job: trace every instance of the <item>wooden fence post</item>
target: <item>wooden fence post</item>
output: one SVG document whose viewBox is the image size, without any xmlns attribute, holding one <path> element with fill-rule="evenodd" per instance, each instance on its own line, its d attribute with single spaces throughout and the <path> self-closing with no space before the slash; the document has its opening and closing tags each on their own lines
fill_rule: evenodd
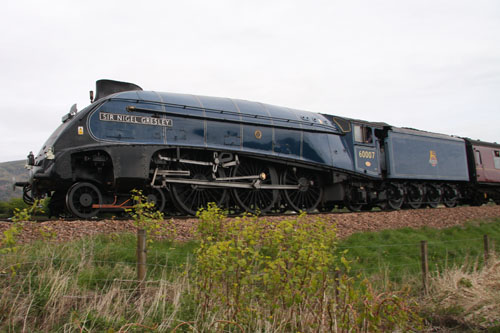
<svg viewBox="0 0 500 333">
<path fill-rule="evenodd" d="M 144 286 L 144 282 L 146 277 L 146 233 L 145 229 L 137 229 L 137 279 L 139 282 L 139 292 L 142 294 Z"/>
<path fill-rule="evenodd" d="M 422 273 L 422 277 L 424 295 L 428 293 L 428 256 L 427 245 L 427 241 L 423 240 L 425 241 L 421 241 L 421 255 Z"/>
<path fill-rule="evenodd" d="M 340 277 L 340 270 L 335 270 L 335 301 L 338 307 L 339 301 Z"/>
<path fill-rule="evenodd" d="M 488 235 L 484 235 L 483 237 L 484 245 L 484 264 L 487 265 L 489 260 L 490 254 L 490 244 Z"/>
</svg>

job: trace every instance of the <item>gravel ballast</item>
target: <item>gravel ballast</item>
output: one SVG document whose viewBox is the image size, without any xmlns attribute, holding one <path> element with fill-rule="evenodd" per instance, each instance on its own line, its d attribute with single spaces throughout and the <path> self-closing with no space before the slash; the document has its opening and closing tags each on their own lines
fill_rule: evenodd
<svg viewBox="0 0 500 333">
<path fill-rule="evenodd" d="M 377 231 L 385 229 L 396 229 L 405 227 L 420 228 L 425 226 L 433 228 L 445 228 L 465 224 L 467 221 L 500 217 L 500 206 L 490 205 L 479 207 L 467 207 L 405 210 L 386 212 L 375 212 L 328 214 L 316 214 L 307 216 L 307 220 L 315 220 L 320 218 L 337 226 L 338 235 L 342 238 L 357 232 L 370 231 Z M 49 233 L 53 235 L 53 241 L 63 242 L 101 233 L 110 234 L 114 233 L 135 232 L 135 227 L 132 220 L 69 221 L 59 220 L 55 221 L 23 223 L 22 231 L 17 237 L 19 243 L 27 243 L 37 239 L 43 239 L 43 233 Z M 186 241 L 194 238 L 194 230 L 197 222 L 197 218 L 181 219 L 169 219 L 175 227 L 177 241 Z M 286 216 L 274 216 L 262 217 L 268 220 L 294 218 L 293 214 Z M 0 222 L 0 233 L 12 226 L 12 222 Z"/>
</svg>

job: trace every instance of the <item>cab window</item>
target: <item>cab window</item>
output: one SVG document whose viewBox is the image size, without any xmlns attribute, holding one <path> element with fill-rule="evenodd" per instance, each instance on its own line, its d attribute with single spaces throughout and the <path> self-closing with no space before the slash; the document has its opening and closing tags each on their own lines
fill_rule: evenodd
<svg viewBox="0 0 500 333">
<path fill-rule="evenodd" d="M 372 128 L 367 126 L 355 125 L 354 128 L 354 138 L 355 142 L 361 143 L 370 144 L 373 142 L 372 132 Z"/>
</svg>

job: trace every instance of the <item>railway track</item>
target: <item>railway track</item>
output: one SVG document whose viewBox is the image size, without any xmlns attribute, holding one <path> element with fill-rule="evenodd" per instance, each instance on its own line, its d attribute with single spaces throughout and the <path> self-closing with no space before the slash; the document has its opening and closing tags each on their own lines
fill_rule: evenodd
<svg viewBox="0 0 500 333">
<path fill-rule="evenodd" d="M 386 229 L 409 228 L 446 228 L 459 225 L 463 225 L 471 221 L 487 221 L 500 224 L 500 206 L 494 205 L 485 205 L 480 207 L 466 207 L 426 209 L 387 211 L 361 212 L 354 213 L 342 212 L 327 214 L 310 214 L 305 217 L 304 223 L 312 222 L 319 218 L 335 227 L 340 238 L 357 232 L 376 231 Z M 25 243 L 41 239 L 48 240 L 41 235 L 49 231 L 53 236 L 49 241 L 65 242 L 83 237 L 101 234 L 134 233 L 136 229 L 132 220 L 128 219 L 62 220 L 47 220 L 36 223 L 25 223 L 20 234 L 18 235 L 19 243 Z M 196 238 L 195 230 L 197 219 L 193 217 L 180 216 L 167 219 L 165 224 L 176 229 L 175 241 L 187 241 Z M 292 218 L 296 215 L 270 215 L 259 218 L 269 221 L 278 220 L 286 218 Z M 13 223 L 0 221 L 0 238 L 3 231 L 10 227 Z"/>
<path fill-rule="evenodd" d="M 316 211 L 307 213 L 307 215 L 313 216 L 322 215 L 339 215 L 348 214 L 371 213 L 381 213 L 388 212 L 388 210 L 384 210 L 376 209 L 369 211 L 352 212 L 344 208 L 343 210 L 327 212 Z M 64 221 L 70 222 L 75 221 L 82 221 L 82 219 L 75 217 L 65 217 L 51 218 L 40 216 L 35 216 L 30 222 L 37 222 Z M 124 221 L 130 220 L 131 216 L 114 216 L 111 214 L 107 214 L 104 216 L 99 216 L 84 220 L 87 221 L 105 221 L 109 220 Z M 286 218 L 300 215 L 296 212 L 290 210 L 289 212 L 279 213 L 267 213 L 261 217 L 281 217 Z M 196 217 L 191 215 L 171 215 L 165 214 L 164 219 L 177 219 L 179 220 L 196 219 Z M 12 218 L 0 218 L 0 222 L 12 222 Z M 241 216 L 241 214 L 228 214 L 228 218 L 235 218 Z M 450 210 L 454 208 L 446 208 Z M 445 208 L 444 206 L 439 208 Z"/>
</svg>

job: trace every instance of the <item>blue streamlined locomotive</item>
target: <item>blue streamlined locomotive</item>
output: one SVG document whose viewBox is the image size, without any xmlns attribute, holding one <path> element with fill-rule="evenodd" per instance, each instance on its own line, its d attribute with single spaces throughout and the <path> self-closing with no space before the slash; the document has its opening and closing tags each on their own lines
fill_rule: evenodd
<svg viewBox="0 0 500 333">
<path fill-rule="evenodd" d="M 82 218 L 91 218 L 99 212 L 128 207 L 131 189 L 140 189 L 161 209 L 170 213 L 195 214 L 199 208 L 212 201 L 234 212 L 326 211 L 340 204 L 354 211 L 370 209 L 376 205 L 385 209 L 416 208 L 426 205 L 434 207 L 441 203 L 451 207 L 461 203 L 481 204 L 488 199 L 500 200 L 499 182 L 478 182 L 473 142 L 460 138 L 391 126 L 387 124 L 362 121 L 242 100 L 146 91 L 133 84 L 108 80 L 99 80 L 94 101 L 79 113 L 75 107 L 63 118 L 63 122 L 49 138 L 37 156 L 28 156 L 29 182 L 15 184 L 23 187 L 25 201 L 32 202 L 34 198 L 52 197 L 49 206 L 52 215 L 69 214 Z M 500 146 L 489 144 L 493 151 Z"/>
</svg>

